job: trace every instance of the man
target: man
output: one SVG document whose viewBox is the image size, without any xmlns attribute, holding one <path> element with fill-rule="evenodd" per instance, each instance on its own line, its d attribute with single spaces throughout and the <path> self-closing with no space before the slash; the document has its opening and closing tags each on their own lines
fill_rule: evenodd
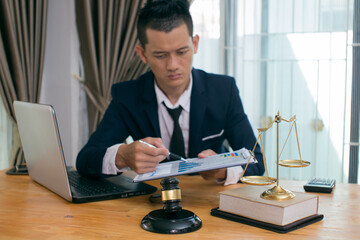
<svg viewBox="0 0 360 240">
<path fill-rule="evenodd" d="M 172 1 L 149 1 L 140 12 L 137 26 L 139 42 L 135 49 L 142 61 L 150 66 L 151 71 L 132 81 L 128 81 L 116 84 L 112 88 L 112 100 L 98 128 L 90 138 L 88 142 L 80 152 L 77 159 L 77 169 L 81 174 L 91 176 L 98 176 L 102 174 L 116 174 L 131 169 L 138 173 L 154 171 L 159 163 L 164 160 L 172 147 L 178 148 L 181 153 L 175 152 L 183 157 L 205 157 L 226 151 L 223 144 L 226 138 L 232 148 L 236 150 L 244 147 L 251 150 L 256 142 L 255 137 L 242 105 L 237 87 L 234 79 L 228 76 L 209 74 L 203 71 L 192 68 L 193 55 L 197 52 L 199 41 L 199 36 L 193 36 L 193 25 L 187 1 L 176 0 Z M 244 169 L 240 166 L 227 169 L 220 169 L 199 173 L 205 179 L 214 179 L 219 182 L 227 184 L 237 183 Z M 258 163 L 249 165 L 246 171 L 246 175 L 262 175 L 264 171 L 262 156 L 258 146 L 255 152 Z M 130 144 L 122 144 L 129 135 L 136 141 Z M 177 118 L 173 119 L 172 110 L 180 108 Z M 181 137 L 180 143 L 172 144 L 177 135 Z M 151 147 L 138 140 L 151 144 L 156 147 Z"/>
</svg>

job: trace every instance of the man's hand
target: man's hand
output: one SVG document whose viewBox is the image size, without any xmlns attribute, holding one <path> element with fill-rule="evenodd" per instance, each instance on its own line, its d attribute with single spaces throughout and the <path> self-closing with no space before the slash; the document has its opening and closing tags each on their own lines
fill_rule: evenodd
<svg viewBox="0 0 360 240">
<path fill-rule="evenodd" d="M 151 147 L 143 143 L 136 141 L 130 144 L 124 144 L 119 147 L 116 156 L 115 163 L 118 168 L 130 167 L 134 171 L 139 174 L 154 171 L 159 163 L 164 160 L 169 152 L 169 150 L 165 148 L 160 138 L 151 138 L 150 137 L 142 139 L 143 141 L 155 146 L 156 148 Z"/>
<path fill-rule="evenodd" d="M 206 180 L 210 180 L 214 179 L 225 180 L 227 176 L 227 169 L 225 168 L 221 169 L 219 169 L 206 171 L 198 173 Z M 199 159 L 200 158 L 204 158 L 212 155 L 216 155 L 216 154 L 213 150 L 207 149 L 209 150 L 205 150 L 198 154 Z"/>
</svg>

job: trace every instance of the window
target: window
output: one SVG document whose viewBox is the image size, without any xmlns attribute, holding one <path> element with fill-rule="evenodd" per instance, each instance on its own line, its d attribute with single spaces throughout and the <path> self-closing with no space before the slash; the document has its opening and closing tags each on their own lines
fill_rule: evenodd
<svg viewBox="0 0 360 240">
<path fill-rule="evenodd" d="M 259 127 L 265 127 L 278 111 L 283 118 L 287 119 L 296 114 L 298 134 L 302 159 L 311 162 L 310 166 L 304 169 L 280 168 L 280 178 L 307 180 L 312 176 L 334 178 L 338 181 L 347 181 L 349 165 L 349 139 L 352 67 L 352 38 L 353 1 L 340 0 L 248 0 L 204 1 L 194 1 L 191 8 L 195 24 L 195 31 L 200 33 L 200 49 L 212 55 L 215 49 L 220 52 L 205 58 L 217 63 L 219 68 L 215 68 L 213 63 L 201 63 L 201 58 L 194 61 L 194 66 L 212 72 L 216 69 L 221 73 L 232 75 L 236 78 L 245 109 L 256 134 Z M 269 175 L 276 176 L 276 132 L 270 129 L 263 137 Z M 294 130 L 282 154 L 280 159 L 299 159 Z M 204 30 L 210 21 L 212 26 L 220 26 L 220 36 L 212 39 L 204 46 L 201 40 L 207 36 Z M 280 148 L 286 139 L 290 126 L 282 122 L 280 126 Z M 211 21 L 202 16 L 213 14 Z M 210 11 L 209 7 L 216 10 Z"/>
</svg>

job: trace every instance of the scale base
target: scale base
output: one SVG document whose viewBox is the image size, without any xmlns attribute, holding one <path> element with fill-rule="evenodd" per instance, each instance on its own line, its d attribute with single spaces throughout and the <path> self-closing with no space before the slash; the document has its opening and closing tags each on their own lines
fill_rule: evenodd
<svg viewBox="0 0 360 240">
<path fill-rule="evenodd" d="M 263 192 L 260 196 L 261 198 L 269 200 L 278 200 L 276 201 L 283 200 L 289 200 L 294 198 L 295 196 L 295 194 L 288 190 L 284 189 L 280 186 L 276 186 Z"/>
<path fill-rule="evenodd" d="M 192 232 L 197 230 L 202 227 L 202 222 L 199 217 L 192 212 L 187 210 L 183 210 L 172 212 L 167 212 L 163 209 L 159 209 L 151 212 L 144 217 L 141 222 L 141 226 L 143 229 L 151 232 L 167 234 L 178 234 Z"/>
</svg>

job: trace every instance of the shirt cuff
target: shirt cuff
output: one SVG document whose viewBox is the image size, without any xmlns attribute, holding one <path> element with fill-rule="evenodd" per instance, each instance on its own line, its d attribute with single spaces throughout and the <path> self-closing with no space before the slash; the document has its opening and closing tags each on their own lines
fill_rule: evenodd
<svg viewBox="0 0 360 240">
<path fill-rule="evenodd" d="M 237 167 L 233 167 L 227 168 L 227 176 L 225 180 L 216 180 L 216 182 L 220 184 L 224 184 L 224 186 L 225 186 L 238 183 L 243 173 L 243 168 L 240 166 L 235 166 Z"/>
<path fill-rule="evenodd" d="M 126 167 L 119 169 L 116 166 L 115 161 L 117 152 L 120 145 L 123 145 L 121 144 L 117 144 L 108 148 L 104 156 L 103 161 L 102 169 L 102 173 L 108 175 L 116 175 L 117 173 L 124 172 L 128 170 L 128 167 Z"/>
</svg>

